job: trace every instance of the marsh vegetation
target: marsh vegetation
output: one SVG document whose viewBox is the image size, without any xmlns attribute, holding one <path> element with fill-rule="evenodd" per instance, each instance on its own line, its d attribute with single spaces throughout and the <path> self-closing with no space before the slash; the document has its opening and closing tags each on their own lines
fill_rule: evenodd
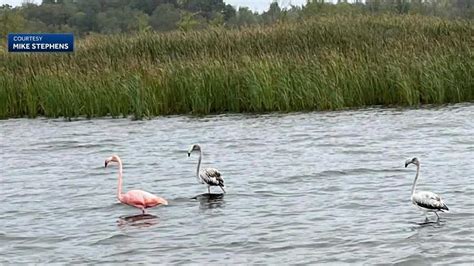
<svg viewBox="0 0 474 266">
<path fill-rule="evenodd" d="M 45 116 L 49 117 L 104 116 L 110 115 L 115 117 L 132 115 L 137 118 L 171 114 L 202 114 L 232 112 L 250 112 L 328 110 L 376 105 L 415 106 L 421 104 L 438 104 L 470 101 L 474 100 L 474 65 L 472 45 L 474 26 L 471 20 L 448 20 L 443 18 L 413 15 L 335 15 L 318 17 L 296 22 L 282 22 L 267 26 L 257 26 L 234 29 L 217 27 L 196 31 L 176 31 L 165 33 L 143 32 L 129 35 L 90 36 L 77 41 L 75 53 L 69 54 L 0 54 L 0 117 Z"/>
</svg>

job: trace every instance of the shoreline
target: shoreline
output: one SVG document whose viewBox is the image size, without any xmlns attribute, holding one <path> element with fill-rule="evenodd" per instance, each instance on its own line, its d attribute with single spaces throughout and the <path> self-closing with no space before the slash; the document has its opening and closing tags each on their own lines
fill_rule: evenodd
<svg viewBox="0 0 474 266">
<path fill-rule="evenodd" d="M 114 117 L 109 115 L 103 116 L 85 117 L 87 116 L 67 117 L 62 116 L 58 117 L 54 117 L 38 116 L 33 118 L 25 116 L 21 117 L 16 117 L 0 118 L 0 121 L 13 120 L 21 120 L 25 119 L 30 120 L 62 120 L 65 122 L 71 122 L 93 120 L 117 120 L 146 121 L 158 119 L 162 119 L 180 117 L 187 119 L 203 119 L 219 117 L 243 117 L 247 118 L 265 116 L 287 116 L 307 114 L 311 113 L 320 114 L 354 112 L 377 111 L 398 111 L 421 110 L 436 110 L 446 108 L 452 108 L 454 109 L 474 105 L 474 101 L 468 102 L 447 103 L 437 104 L 425 104 L 409 106 L 397 106 L 393 105 L 389 106 L 377 105 L 346 108 L 331 110 L 315 110 L 299 111 L 279 112 L 275 111 L 255 113 L 244 112 L 238 113 L 221 113 L 199 114 L 173 114 L 136 118 L 132 115 Z"/>
</svg>

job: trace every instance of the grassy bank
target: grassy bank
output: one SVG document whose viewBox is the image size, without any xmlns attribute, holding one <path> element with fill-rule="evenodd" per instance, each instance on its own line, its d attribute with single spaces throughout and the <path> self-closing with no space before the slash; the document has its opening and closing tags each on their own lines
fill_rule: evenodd
<svg viewBox="0 0 474 266">
<path fill-rule="evenodd" d="M 0 118 L 43 115 L 48 117 L 105 116 L 133 115 L 137 117 L 185 113 L 206 114 L 210 113 L 323 110 L 372 105 L 396 105 L 409 106 L 427 103 L 439 104 L 474 100 L 474 64 L 473 47 L 474 25 L 472 21 L 450 21 L 431 17 L 409 16 L 343 16 L 337 17 L 323 17 L 295 24 L 279 24 L 271 27 L 236 30 L 215 29 L 197 32 L 157 34 L 148 33 L 132 36 L 95 36 L 77 41 L 75 54 L 12 54 L 0 52 Z"/>
</svg>

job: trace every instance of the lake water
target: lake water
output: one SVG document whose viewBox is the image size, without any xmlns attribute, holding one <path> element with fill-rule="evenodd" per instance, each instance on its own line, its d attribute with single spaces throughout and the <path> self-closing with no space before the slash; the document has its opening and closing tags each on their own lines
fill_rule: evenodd
<svg viewBox="0 0 474 266">
<path fill-rule="evenodd" d="M 1 154 L 0 165 L 0 263 L 195 263 L 228 264 L 239 263 L 292 264 L 300 263 L 435 264 L 474 264 L 474 104 L 459 104 L 450 106 L 415 109 L 372 109 L 344 111 L 283 114 L 207 116 L 203 118 L 176 116 L 137 121 L 126 119 L 98 119 L 67 122 L 62 119 L 14 119 L 0 121 Z M 142 189 L 166 198 L 169 206 L 148 209 L 153 216 L 131 217 L 141 211 L 116 202 L 117 166 L 104 168 L 104 160 L 112 154 L 120 155 L 124 163 L 124 190 Z M 421 175 L 417 189 L 433 191 L 442 197 L 450 209 L 450 213 L 441 213 L 441 222 L 424 224 L 424 215 L 410 203 L 410 191 L 415 174 L 415 166 L 404 168 L 404 160 L 417 156 L 421 162 Z M 201 195 L 208 189 L 197 182 L 194 176 L 198 155 L 187 156 L 187 149 L 193 143 L 200 143 L 204 151 L 203 165 L 217 167 L 224 177 L 228 194 L 223 197 Z M 219 188 L 213 187 L 212 193 L 221 193 Z"/>
</svg>

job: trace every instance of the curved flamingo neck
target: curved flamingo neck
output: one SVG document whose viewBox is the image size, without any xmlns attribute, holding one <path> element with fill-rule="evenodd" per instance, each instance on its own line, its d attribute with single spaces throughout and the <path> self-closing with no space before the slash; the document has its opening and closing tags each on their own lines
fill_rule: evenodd
<svg viewBox="0 0 474 266">
<path fill-rule="evenodd" d="M 199 150 L 199 156 L 197 168 L 196 175 L 198 181 L 200 181 L 199 172 L 200 172 L 200 168 L 202 157 L 202 150 Z"/>
<path fill-rule="evenodd" d="M 412 188 L 412 189 L 411 193 L 412 197 L 415 192 L 417 181 L 419 176 L 420 168 L 420 167 L 421 166 L 417 165 L 417 169 L 415 178 Z"/>
<path fill-rule="evenodd" d="M 118 159 L 119 169 L 118 182 L 117 195 L 117 199 L 120 201 L 122 201 L 122 181 L 123 171 L 122 162 L 120 158 L 116 158 Z"/>
</svg>

